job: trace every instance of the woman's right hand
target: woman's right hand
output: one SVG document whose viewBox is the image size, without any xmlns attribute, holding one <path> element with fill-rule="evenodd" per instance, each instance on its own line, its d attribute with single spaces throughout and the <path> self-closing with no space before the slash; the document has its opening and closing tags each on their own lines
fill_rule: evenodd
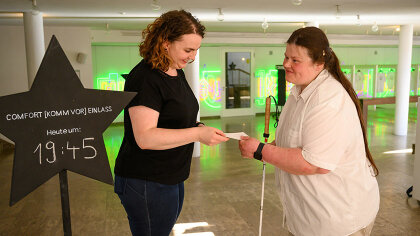
<svg viewBox="0 0 420 236">
<path fill-rule="evenodd" d="M 211 146 L 216 145 L 222 142 L 225 142 L 230 139 L 228 138 L 227 138 L 225 134 L 220 130 L 212 127 L 206 126 L 201 126 L 203 127 L 198 127 L 199 131 L 199 142 L 200 142 L 206 145 Z"/>
</svg>

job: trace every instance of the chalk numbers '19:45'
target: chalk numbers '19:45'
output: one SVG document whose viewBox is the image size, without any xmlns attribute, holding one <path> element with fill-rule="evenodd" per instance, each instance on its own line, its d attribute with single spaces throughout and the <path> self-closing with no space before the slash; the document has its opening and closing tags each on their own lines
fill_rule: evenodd
<svg viewBox="0 0 420 236">
<path fill-rule="evenodd" d="M 61 154 L 62 157 L 66 153 L 71 153 L 73 159 L 75 160 L 78 155 L 80 155 L 81 150 L 84 155 L 80 158 L 89 159 L 94 159 L 97 155 L 97 151 L 95 147 L 90 144 L 94 139 L 93 137 L 83 138 L 82 142 L 80 146 L 75 146 L 71 144 L 67 140 L 65 146 L 57 146 L 55 142 L 51 141 L 47 141 L 45 144 L 39 143 L 36 147 L 33 153 L 38 153 L 37 157 L 39 158 L 39 164 L 43 164 L 43 155 L 47 154 L 49 156 L 45 158 L 46 162 L 51 164 L 57 162 L 57 156 Z"/>
</svg>

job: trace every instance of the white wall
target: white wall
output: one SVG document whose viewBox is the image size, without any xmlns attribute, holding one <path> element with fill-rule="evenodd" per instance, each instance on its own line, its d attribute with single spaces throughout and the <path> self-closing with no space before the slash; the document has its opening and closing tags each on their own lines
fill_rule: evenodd
<svg viewBox="0 0 420 236">
<path fill-rule="evenodd" d="M 25 43 L 23 27 L 0 26 L 0 46 L 0 96 L 1 96 L 28 91 L 28 84 L 26 64 L 26 60 Z"/>
<path fill-rule="evenodd" d="M 0 96 L 4 96 L 16 93 L 25 92 L 29 90 L 27 77 L 25 43 L 23 26 L 0 26 Z M 73 67 L 76 70 L 80 70 L 81 81 L 85 88 L 93 88 L 92 72 L 91 47 L 90 32 L 89 28 L 83 27 L 45 27 L 44 30 L 46 49 L 53 34 L 55 35 Z M 76 61 L 76 57 L 79 52 L 86 53 L 86 62 L 82 65 Z M 4 136 L 0 134 L 0 138 L 9 141 Z"/>
<path fill-rule="evenodd" d="M 92 45 L 93 67 L 93 80 L 99 77 L 102 78 L 108 76 L 108 73 L 129 73 L 133 67 L 139 63 L 141 59 L 137 45 L 117 45 L 119 46 L 111 45 Z"/>
<path fill-rule="evenodd" d="M 80 79 L 85 88 L 93 88 L 92 71 L 92 54 L 90 33 L 90 29 L 86 27 L 45 27 L 44 31 L 45 33 L 45 42 L 47 47 L 52 36 L 55 35 L 69 60 L 75 70 L 80 70 Z M 85 63 L 81 64 L 76 61 L 77 55 L 78 53 L 82 53 L 86 54 L 86 59 Z"/>
<path fill-rule="evenodd" d="M 23 26 L 0 26 L 0 53 L 0 96 L 4 96 L 10 94 L 28 91 L 28 82 L 26 70 L 26 60 L 24 36 L 24 31 Z M 46 49 L 53 34 L 55 35 L 75 70 L 80 70 L 81 80 L 83 84 L 86 88 L 92 88 L 92 72 L 90 30 L 84 27 L 45 27 L 44 29 Z M 76 57 L 79 52 L 85 53 L 87 57 L 85 63 L 81 64 L 76 61 Z"/>
</svg>

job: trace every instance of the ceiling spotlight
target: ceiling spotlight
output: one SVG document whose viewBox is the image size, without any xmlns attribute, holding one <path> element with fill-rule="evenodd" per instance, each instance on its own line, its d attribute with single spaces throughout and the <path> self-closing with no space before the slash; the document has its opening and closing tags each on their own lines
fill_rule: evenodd
<svg viewBox="0 0 420 236">
<path fill-rule="evenodd" d="M 218 8 L 219 14 L 218 12 L 217 20 L 219 21 L 223 21 L 224 19 L 224 15 L 221 8 Z"/>
<path fill-rule="evenodd" d="M 39 10 L 38 9 L 36 0 L 32 0 L 32 10 L 31 8 L 32 15 L 37 15 L 39 14 Z"/>
<path fill-rule="evenodd" d="M 303 0 L 291 0 L 292 4 L 298 6 L 302 4 Z"/>
<path fill-rule="evenodd" d="M 372 24 L 371 30 L 374 32 L 377 32 L 379 28 L 377 24 L 376 25 L 376 21 L 373 26 Z"/>
<path fill-rule="evenodd" d="M 153 10 L 156 11 L 160 10 L 161 8 L 161 7 L 158 2 L 157 0 L 153 0 L 151 4 L 150 4 Z"/>
<path fill-rule="evenodd" d="M 337 6 L 336 4 L 336 11 L 335 16 L 337 20 L 341 18 L 341 11 L 338 4 Z"/>
<path fill-rule="evenodd" d="M 264 18 L 264 20 L 262 24 L 261 25 L 261 26 L 264 31 L 265 32 L 269 26 L 269 25 L 266 18 Z"/>
<path fill-rule="evenodd" d="M 357 19 L 356 24 L 357 26 L 361 26 L 361 23 L 360 16 L 361 15 L 357 14 Z"/>
</svg>

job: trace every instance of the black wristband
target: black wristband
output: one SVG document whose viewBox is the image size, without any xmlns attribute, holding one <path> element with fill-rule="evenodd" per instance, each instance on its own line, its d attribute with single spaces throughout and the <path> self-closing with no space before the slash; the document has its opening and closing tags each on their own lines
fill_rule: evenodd
<svg viewBox="0 0 420 236">
<path fill-rule="evenodd" d="M 265 144 L 264 143 L 260 143 L 258 146 L 257 150 L 255 151 L 253 155 L 254 159 L 256 159 L 261 161 L 262 159 L 262 150 Z"/>
<path fill-rule="evenodd" d="M 197 127 L 201 124 L 205 126 L 205 124 L 201 122 L 196 122 L 195 128 L 196 127 Z"/>
</svg>

